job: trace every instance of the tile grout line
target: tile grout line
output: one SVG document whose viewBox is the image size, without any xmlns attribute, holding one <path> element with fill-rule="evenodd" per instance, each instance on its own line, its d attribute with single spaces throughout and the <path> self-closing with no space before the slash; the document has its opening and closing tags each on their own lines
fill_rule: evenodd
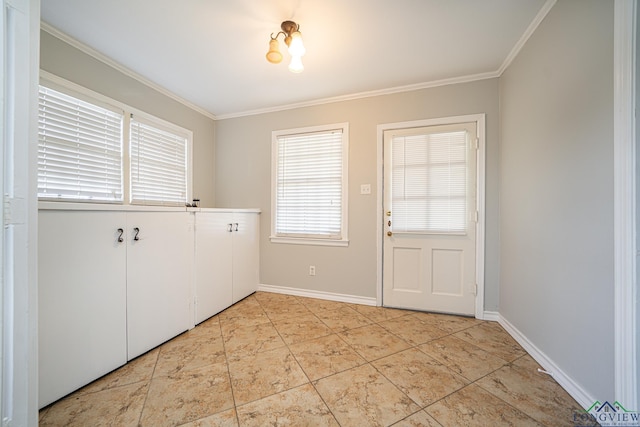
<svg viewBox="0 0 640 427">
<path fill-rule="evenodd" d="M 524 414 L 533 420 L 541 424 L 541 425 L 548 426 L 542 421 L 526 412 L 525 410 L 518 408 L 512 404 L 506 401 L 501 397 L 484 387 L 480 384 L 475 384 L 479 387 L 493 396 L 497 398 L 512 408 Z M 509 366 L 512 366 L 514 362 L 529 355 L 526 352 L 525 354 L 517 357 L 512 361 L 506 363 L 506 364 L 499 368 L 478 379 L 475 383 L 502 369 Z"/>
<path fill-rule="evenodd" d="M 405 349 L 381 357 L 367 362 L 371 365 L 371 366 L 400 392 L 417 405 L 419 409 L 413 413 L 402 419 L 397 421 L 396 423 L 408 418 L 422 411 L 426 412 L 426 408 L 452 394 L 458 392 L 472 383 L 467 384 L 459 389 L 455 390 L 439 399 L 425 406 L 423 406 L 414 400 L 407 394 L 393 381 L 377 368 L 372 362 L 380 360 L 411 349 L 415 349 L 433 360 L 451 372 L 456 373 L 447 366 L 438 361 L 420 349 L 419 346 L 432 341 L 438 340 L 438 339 L 453 335 L 451 332 L 450 334 L 424 342 L 424 343 L 417 344 Z M 386 330 L 390 333 L 400 339 L 403 339 L 391 331 Z M 436 419 L 437 423 L 443 425 Z M 435 419 L 436 418 L 427 413 L 430 416 Z M 471 381 L 466 378 L 462 377 L 466 380 Z M 380 325 L 379 326 L 384 328 L 384 326 Z M 407 342 L 408 344 L 412 344 Z"/>
<path fill-rule="evenodd" d="M 290 348 L 286 341 L 285 344 L 303 372 L 309 381 L 309 383 L 313 388 L 315 392 L 319 397 L 335 421 L 338 426 L 340 427 L 341 425 L 336 416 L 322 395 L 318 390 L 316 386 L 307 373 L 302 367 L 295 354 Z M 309 307 L 302 303 L 316 318 L 333 333 L 323 337 L 325 337 L 333 334 L 341 338 L 337 333 L 317 316 L 316 312 L 312 311 Z M 322 337 L 317 337 L 313 339 L 324 338 Z M 276 326 L 273 327 L 277 330 Z M 320 379 L 317 379 L 316 382 Z"/>
<path fill-rule="evenodd" d="M 372 364 L 371 361 L 368 360 L 361 354 L 348 342 L 344 338 L 341 334 L 347 331 L 355 329 L 363 328 L 377 323 L 372 319 L 364 314 L 357 311 L 357 309 L 352 308 L 356 313 L 366 318 L 373 323 L 349 329 L 342 329 L 341 331 L 337 331 L 329 326 L 318 317 L 315 312 L 312 311 L 313 314 L 339 338 L 342 342 L 346 344 L 348 348 L 365 361 L 365 363 L 343 370 L 345 371 L 336 372 L 321 378 L 314 380 L 317 382 L 324 378 L 328 378 L 334 375 L 348 371 L 356 368 L 360 368 L 363 366 L 368 365 L 375 370 L 379 372 Z M 317 389 L 316 385 L 312 381 L 311 383 L 314 389 L 330 412 L 338 424 L 340 424 L 335 415 L 327 403 L 322 395 Z M 397 385 L 390 381 L 385 377 L 398 391 L 404 394 L 401 390 L 398 389 Z M 413 400 L 407 396 L 412 402 Z M 325 311 L 332 311 L 330 310 L 322 310 Z"/>
<path fill-rule="evenodd" d="M 386 331 L 390 333 L 408 344 L 410 344 L 405 340 L 389 331 L 372 318 L 360 312 L 354 308 L 353 310 L 360 315 L 363 316 L 373 323 L 350 329 L 343 330 L 340 332 L 335 332 L 339 339 L 343 341 L 353 352 L 361 357 L 365 362 L 365 363 L 345 370 L 338 373 L 344 372 L 367 365 L 368 365 L 377 372 L 391 384 L 397 390 L 404 395 L 413 402 L 417 404 L 420 409 L 412 414 L 407 415 L 406 419 L 407 418 L 421 411 L 420 405 L 418 404 L 399 388 L 397 384 L 396 384 L 388 378 L 373 365 L 372 362 L 391 355 L 384 356 L 380 358 L 372 360 L 369 360 L 360 353 L 347 341 L 344 338 L 341 334 L 350 330 L 362 328 L 367 327 L 372 325 L 376 325 L 382 327 Z M 317 390 L 314 384 L 312 383 L 318 394 L 329 409 L 337 420 L 337 419 L 331 410 L 322 396 Z M 406 350 L 408 350 L 405 349 L 391 354 L 396 354 Z M 323 378 L 327 378 L 336 374 L 338 374 L 334 373 Z M 398 318 L 403 317 L 408 315 L 398 316 Z M 397 420 L 394 424 L 403 420 L 402 420 Z M 385 319 L 386 321 L 391 319 Z M 319 379 L 315 381 L 319 381 Z"/>
<path fill-rule="evenodd" d="M 365 359 L 370 366 L 371 366 L 401 393 L 417 405 L 420 409 L 402 419 L 395 422 L 395 424 L 412 416 L 422 411 L 424 411 L 435 420 L 438 424 L 442 426 L 439 420 L 438 420 L 426 411 L 426 408 L 462 390 L 475 382 L 454 371 L 448 366 L 437 360 L 418 347 L 420 346 L 446 337 L 450 337 L 457 333 L 483 324 L 484 322 L 469 326 L 456 331 L 451 332 L 441 329 L 434 325 L 430 325 L 419 319 L 418 320 L 426 325 L 431 326 L 445 333 L 445 335 L 416 344 L 412 344 L 392 330 L 380 324 L 387 321 L 415 315 L 415 312 L 394 318 L 382 320 L 377 322 L 363 314 L 366 317 L 377 325 L 383 328 L 387 332 L 410 345 L 410 347 L 375 359 L 369 360 Z M 449 371 L 454 374 L 461 377 L 469 383 L 458 389 L 430 403 L 424 407 L 414 400 L 404 392 L 400 388 L 396 383 L 389 378 L 372 363 L 374 362 L 411 349 L 416 349 L 426 356 L 435 361 L 438 365 L 442 366 Z M 478 378 L 476 381 L 500 369 L 510 362 L 505 361 L 506 363 L 482 377 Z M 467 343 L 477 348 L 490 354 L 492 354 L 478 347 L 471 343 Z M 359 354 L 355 348 L 352 349 Z M 525 413 L 528 416 L 533 419 L 532 417 Z M 358 328 L 363 328 L 363 326 Z"/>
<path fill-rule="evenodd" d="M 405 314 L 390 319 L 376 320 L 352 308 L 356 313 L 363 316 L 372 323 L 349 329 L 341 329 L 339 332 L 332 328 L 317 316 L 317 311 L 312 310 L 301 301 L 300 298 L 296 298 L 298 302 L 302 304 L 311 314 L 326 326 L 336 335 L 354 352 L 364 359 L 365 363 L 355 367 L 360 367 L 365 365 L 369 365 L 381 375 L 401 393 L 406 396 L 413 402 L 417 404 L 420 409 L 412 414 L 408 414 L 407 418 L 414 414 L 424 410 L 429 406 L 463 389 L 469 385 L 476 382 L 456 373 L 447 366 L 423 351 L 419 346 L 442 338 L 451 336 L 464 330 L 479 326 L 485 322 L 483 322 L 450 332 L 439 328 L 435 325 L 431 325 L 419 319 L 416 319 L 425 325 L 432 326 L 446 334 L 417 344 L 409 342 L 395 332 L 380 324 L 387 321 L 415 315 L 417 313 L 410 311 Z M 469 383 L 462 387 L 423 407 L 420 405 L 399 389 L 398 385 L 387 377 L 374 366 L 372 362 L 409 350 L 410 349 L 416 349 L 449 371 L 465 379 Z M 370 360 L 366 358 L 360 353 L 348 342 L 343 338 L 342 334 L 348 331 L 366 327 L 376 325 L 384 329 L 388 333 L 409 345 L 411 347 Z M 311 384 L 335 419 L 335 415 L 331 410 L 324 399 L 300 364 L 295 354 L 291 349 L 289 343 L 285 340 L 272 317 L 266 312 L 265 307 L 257 297 L 256 300 L 274 328 L 291 354 L 309 382 Z M 282 319 L 285 320 L 295 319 L 296 314 L 291 317 Z M 322 378 L 327 378 L 340 372 L 336 372 Z M 487 352 L 471 343 L 467 343 L 481 350 Z M 353 368 L 349 368 L 341 372 L 345 372 Z M 320 311 L 335 311 L 324 309 Z M 502 369 L 503 365 L 495 370 Z M 319 377 L 316 381 L 323 379 Z M 314 339 L 323 337 L 315 337 Z M 477 379 L 484 378 L 484 376 Z M 290 389 L 281 392 L 290 390 Z"/>
<path fill-rule="evenodd" d="M 480 377 L 461 388 L 450 393 L 424 407 L 422 410 L 425 410 L 429 407 L 447 398 L 452 395 L 457 393 L 472 385 L 474 385 L 480 388 L 513 409 L 527 416 L 527 417 L 540 424 L 546 426 L 542 421 L 540 421 L 524 411 L 516 407 L 490 391 L 478 383 L 479 381 L 504 368 L 505 367 L 510 365 L 517 360 L 526 356 L 527 354 L 516 357 L 513 361 L 510 362 L 503 359 L 506 363 L 494 370 Z M 427 412 L 431 416 L 439 422 L 435 417 Z"/>
<path fill-rule="evenodd" d="M 145 396 L 144 401 L 142 405 L 138 419 L 137 425 L 139 425 L 140 426 L 142 422 L 142 418 L 151 389 L 151 386 L 160 356 L 161 351 L 159 347 L 158 351 L 152 372 L 150 378 L 148 382 L 147 392 Z"/>
<path fill-rule="evenodd" d="M 294 359 L 296 363 L 307 379 L 309 384 L 311 382 L 308 376 L 304 370 L 300 365 L 297 359 L 294 354 L 289 347 L 289 344 L 285 340 L 281 333 L 276 326 L 273 320 L 269 316 L 261 302 L 256 297 L 256 301 L 262 310 L 269 320 L 269 322 L 276 332 L 282 341 L 287 350 L 291 355 Z M 246 402 L 238 406 L 243 406 L 263 399 L 272 396 L 288 391 L 292 390 L 305 384 L 301 384 L 281 391 Z M 235 399 L 234 404 L 237 413 L 237 405 L 235 405 Z M 238 424 L 240 427 L 239 417 L 238 419 Z M 226 350 L 225 352 L 225 358 L 226 356 Z M 273 350 L 280 349 L 278 348 Z"/>
<path fill-rule="evenodd" d="M 317 316 L 317 312 L 313 311 L 302 302 L 301 303 L 308 310 L 323 324 L 330 330 L 332 331 L 332 334 L 338 336 L 352 351 L 363 359 L 365 363 L 345 370 L 328 375 L 323 378 L 327 378 L 342 372 L 346 372 L 352 369 L 361 367 L 367 365 L 371 366 L 374 370 L 378 371 L 372 364 L 349 343 L 340 334 L 350 330 L 367 327 L 377 323 L 369 317 L 353 309 L 358 314 L 363 316 L 373 323 L 349 329 L 342 329 L 341 331 L 337 331 Z M 295 354 L 291 349 L 288 343 L 281 337 L 287 348 L 306 377 L 309 382 L 323 402 L 337 423 L 340 424 L 336 416 L 331 409 L 322 395 L 318 390 L 314 382 L 310 380 L 309 376 L 300 364 Z M 398 389 L 397 385 L 386 378 L 394 387 L 403 394 L 405 393 Z M 281 334 L 274 322 L 273 326 L 280 336 Z M 335 311 L 333 310 L 321 310 L 324 311 Z M 322 338 L 323 337 L 317 337 L 313 339 Z M 316 382 L 322 379 L 320 378 L 316 380 Z"/>
<path fill-rule="evenodd" d="M 278 328 L 277 323 L 282 323 L 286 321 L 294 322 L 303 314 L 299 313 L 292 313 L 290 316 L 285 314 L 278 322 L 279 316 L 272 318 L 265 307 L 267 307 L 272 303 L 261 302 L 255 293 L 246 298 L 252 298 L 252 303 L 259 307 L 261 314 L 266 317 L 266 322 L 253 325 L 246 325 L 246 327 L 254 327 L 258 325 L 267 324 L 274 329 L 277 335 L 282 342 L 284 347 L 293 359 L 306 378 L 307 382 L 303 384 L 261 397 L 250 402 L 246 402 L 241 406 L 304 386 L 306 384 L 311 384 L 315 392 L 338 425 L 340 425 L 334 413 L 318 390 L 314 383 L 329 377 L 342 373 L 367 365 L 369 365 L 398 390 L 401 394 L 405 396 L 417 405 L 420 409 L 393 423 L 396 423 L 405 420 L 417 414 L 422 411 L 426 413 L 439 424 L 442 423 L 426 411 L 431 406 L 467 388 L 473 384 L 505 404 L 514 410 L 526 416 L 530 419 L 541 424 L 545 425 L 544 422 L 529 414 L 527 410 L 520 409 L 479 384 L 484 379 L 507 367 L 515 367 L 514 364 L 529 354 L 525 351 L 512 360 L 508 361 L 490 351 L 480 347 L 470 340 L 464 339 L 456 336 L 456 334 L 487 324 L 487 322 L 481 320 L 477 323 L 465 326 L 458 330 L 446 330 L 442 329 L 435 323 L 430 323 L 416 315 L 420 312 L 410 311 L 406 311 L 401 315 L 390 318 L 381 318 L 371 311 L 368 315 L 361 312 L 349 304 L 338 302 L 336 308 L 326 309 L 320 304 L 316 305 L 311 304 L 307 306 L 304 301 L 311 301 L 315 299 L 294 296 L 289 300 L 281 302 L 277 301 L 277 297 L 274 297 L 273 301 L 276 305 L 274 307 L 294 301 L 304 307 L 308 313 L 312 314 L 314 319 L 318 321 L 327 328 L 327 334 L 303 340 L 299 342 L 293 342 L 289 343 L 284 337 L 283 332 Z M 372 364 L 382 359 L 393 356 L 408 350 L 416 350 L 425 355 L 450 372 L 462 378 L 469 383 L 434 401 L 423 407 L 412 399 L 404 392 L 400 389 L 398 385 Z M 364 361 L 364 363 L 336 372 L 330 374 L 312 381 L 307 373 L 303 368 L 298 358 L 292 349 L 292 346 L 318 339 L 325 338 L 334 334 L 348 349 Z M 446 338 L 451 337 L 457 339 L 472 347 L 499 359 L 503 362 L 502 365 L 492 370 L 473 380 L 470 379 L 465 376 L 454 371 L 449 364 L 441 362 L 419 346 L 421 346 Z M 386 333 L 407 344 L 409 347 L 386 355 L 369 360 L 356 350 L 356 348 L 346 340 L 344 336 L 346 332 L 372 326 L 374 325 L 381 328 Z M 413 344 L 418 341 L 411 338 L 406 339 L 393 330 L 382 324 L 389 321 L 405 318 L 412 316 L 421 323 L 425 325 L 441 331 L 446 334 L 435 338 L 431 338 L 426 341 Z M 338 330 L 331 327 L 319 317 L 319 313 L 326 312 L 333 312 L 339 310 L 344 307 L 350 308 L 349 313 L 353 312 L 365 318 L 371 323 L 350 328 L 341 328 Z M 222 340 L 222 347 L 225 359 L 227 377 L 229 382 L 236 422 L 240 427 L 240 422 L 237 404 L 231 374 L 230 361 L 223 331 L 223 326 L 224 320 L 219 316 L 227 310 L 226 309 L 209 318 L 218 317 L 217 324 L 217 329 Z M 150 396 L 151 387 L 160 362 L 162 353 L 159 347 L 151 373 L 151 375 L 147 381 L 143 380 L 104 389 L 109 390 L 127 386 L 138 383 L 146 382 L 147 388 L 141 407 L 140 412 L 137 418 L 138 425 L 142 425 L 143 416 Z M 55 402 L 44 409 L 41 421 L 46 421 L 52 413 L 50 408 L 58 402 Z M 208 341 L 212 339 L 215 332 L 215 327 L 210 330 L 205 330 L 204 336 Z M 221 413 L 227 410 L 221 410 L 211 414 L 206 415 L 198 419 L 200 420 L 212 415 Z M 105 390 L 98 390 L 85 394 L 89 395 L 97 393 Z M 240 310 L 237 318 L 243 318 L 245 317 Z M 76 392 L 72 392 L 65 398 L 70 396 Z M 380 307 L 381 311 L 386 308 Z M 400 329 L 401 334 L 404 329 Z M 420 336 L 418 328 L 418 332 L 417 336 Z M 455 362 L 452 366 L 457 366 Z"/>
<path fill-rule="evenodd" d="M 291 349 L 285 340 L 285 344 L 289 351 L 309 382 L 309 383 L 323 403 L 333 418 L 339 426 L 341 425 L 336 416 L 331 409 L 322 395 L 318 390 L 316 386 L 302 366 L 299 361 L 295 353 Z M 311 312 L 320 322 L 324 324 L 321 319 L 318 318 L 315 313 Z M 280 333 L 277 329 L 274 324 L 274 327 L 278 333 Z M 313 339 L 322 338 L 322 337 L 318 337 Z M 330 335 L 326 335 L 325 337 Z"/>
<path fill-rule="evenodd" d="M 228 379 L 233 403 L 233 408 L 235 415 L 236 422 L 240 427 L 240 422 L 236 403 L 234 389 L 230 371 L 229 362 L 229 358 L 227 354 L 225 339 L 224 335 L 222 331 L 222 319 L 218 318 L 218 327 L 220 331 L 220 335 L 222 342 L 223 349 L 224 353 Z M 224 410 L 216 412 L 219 413 L 224 412 Z"/>
</svg>

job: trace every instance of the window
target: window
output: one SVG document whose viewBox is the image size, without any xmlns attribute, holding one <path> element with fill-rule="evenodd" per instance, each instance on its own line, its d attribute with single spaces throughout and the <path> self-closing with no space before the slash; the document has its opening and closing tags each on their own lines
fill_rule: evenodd
<svg viewBox="0 0 640 427">
<path fill-rule="evenodd" d="M 187 152 L 190 135 L 179 130 L 165 129 L 160 125 L 151 121 L 132 117 L 130 122 L 131 142 L 130 158 L 131 162 L 131 203 L 150 204 L 167 204 L 184 205 L 187 199 Z"/>
<path fill-rule="evenodd" d="M 391 205 L 393 213 L 393 231 L 401 233 L 434 233 L 463 234 L 467 232 L 469 194 L 474 192 L 468 185 L 468 153 L 470 141 L 475 140 L 475 129 L 473 124 L 454 125 L 394 131 L 388 131 L 391 139 Z"/>
<path fill-rule="evenodd" d="M 45 76 L 40 87 L 39 108 L 39 144 L 38 195 L 40 199 L 49 200 L 122 203 L 183 206 L 190 200 L 192 132 L 144 113 L 42 71 Z"/>
<path fill-rule="evenodd" d="M 38 197 L 52 199 L 110 202 L 123 202 L 122 168 L 123 114 L 119 111 L 99 106 L 48 88 L 40 86 L 39 95 Z"/>
<path fill-rule="evenodd" d="M 347 230 L 347 175 L 348 153 L 348 123 L 333 125 L 273 132 L 272 139 L 272 231 L 271 240 L 276 242 L 336 245 L 344 246 L 348 245 Z"/>
</svg>

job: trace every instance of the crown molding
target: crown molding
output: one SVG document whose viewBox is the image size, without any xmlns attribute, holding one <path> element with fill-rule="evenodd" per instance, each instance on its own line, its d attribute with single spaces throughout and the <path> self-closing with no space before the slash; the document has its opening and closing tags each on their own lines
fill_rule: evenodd
<svg viewBox="0 0 640 427">
<path fill-rule="evenodd" d="M 295 109 L 333 103 L 360 99 L 393 94 L 455 84 L 465 83 L 494 78 L 499 77 L 498 72 L 483 73 L 446 79 L 439 80 L 389 88 L 344 95 L 284 105 L 235 113 L 216 115 L 218 120 L 228 119 Z"/>
<path fill-rule="evenodd" d="M 517 56 L 526 43 L 555 4 L 556 4 L 557 0 L 547 0 L 529 26 L 507 56 L 497 72 L 500 77 Z"/>
<path fill-rule="evenodd" d="M 215 115 L 208 111 L 192 103 L 148 79 L 124 66 L 103 54 L 88 46 L 45 22 L 41 21 L 40 29 L 44 31 L 99 61 L 113 68 L 127 76 L 174 100 L 191 109 L 213 120 L 218 119 Z"/>
<path fill-rule="evenodd" d="M 255 109 L 232 113 L 216 115 L 188 101 L 140 75 L 99 52 L 57 29 L 46 22 L 41 22 L 41 29 L 111 67 L 194 110 L 214 120 L 222 120 L 290 110 L 340 102 L 414 91 L 437 87 L 471 82 L 500 77 L 519 53 L 528 40 L 558 0 L 547 0 L 500 67 L 495 71 L 419 83 L 356 93 L 270 107 Z"/>
<path fill-rule="evenodd" d="M 339 102 L 392 94 L 419 90 L 442 86 L 464 83 L 500 77 L 517 56 L 528 40 L 556 3 L 558 0 L 547 0 L 531 23 L 500 66 L 496 71 L 439 80 L 425 82 L 416 84 L 401 86 L 378 90 L 361 92 L 357 93 L 290 104 L 260 109 L 249 110 L 242 112 L 217 115 L 217 120 L 222 120 L 275 112 Z"/>
</svg>

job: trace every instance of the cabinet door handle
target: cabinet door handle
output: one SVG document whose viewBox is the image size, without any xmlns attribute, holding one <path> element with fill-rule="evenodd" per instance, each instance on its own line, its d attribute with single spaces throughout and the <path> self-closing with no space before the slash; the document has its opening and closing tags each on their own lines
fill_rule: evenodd
<svg viewBox="0 0 640 427">
<path fill-rule="evenodd" d="M 239 223 L 234 223 L 235 227 L 234 231 L 238 232 L 236 231 L 238 231 Z"/>
<path fill-rule="evenodd" d="M 233 231 L 233 224 L 230 223 L 226 225 L 228 225 L 228 230 L 226 231 L 231 232 Z"/>
<path fill-rule="evenodd" d="M 118 228 L 117 231 L 119 234 L 117 240 L 117 242 L 122 243 L 124 241 L 123 236 L 124 231 L 123 228 Z"/>
<path fill-rule="evenodd" d="M 135 233 L 134 236 L 133 240 L 135 241 L 139 241 L 140 239 L 139 235 L 140 229 L 137 227 L 136 227 L 133 229 Z"/>
</svg>

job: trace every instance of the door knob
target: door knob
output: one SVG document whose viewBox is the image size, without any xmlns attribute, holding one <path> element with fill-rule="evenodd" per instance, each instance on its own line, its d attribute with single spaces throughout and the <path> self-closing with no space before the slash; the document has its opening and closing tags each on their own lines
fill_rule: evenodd
<svg viewBox="0 0 640 427">
<path fill-rule="evenodd" d="M 392 236 L 393 232 L 392 234 L 392 231 L 388 231 L 387 234 L 387 236 Z"/>
</svg>

